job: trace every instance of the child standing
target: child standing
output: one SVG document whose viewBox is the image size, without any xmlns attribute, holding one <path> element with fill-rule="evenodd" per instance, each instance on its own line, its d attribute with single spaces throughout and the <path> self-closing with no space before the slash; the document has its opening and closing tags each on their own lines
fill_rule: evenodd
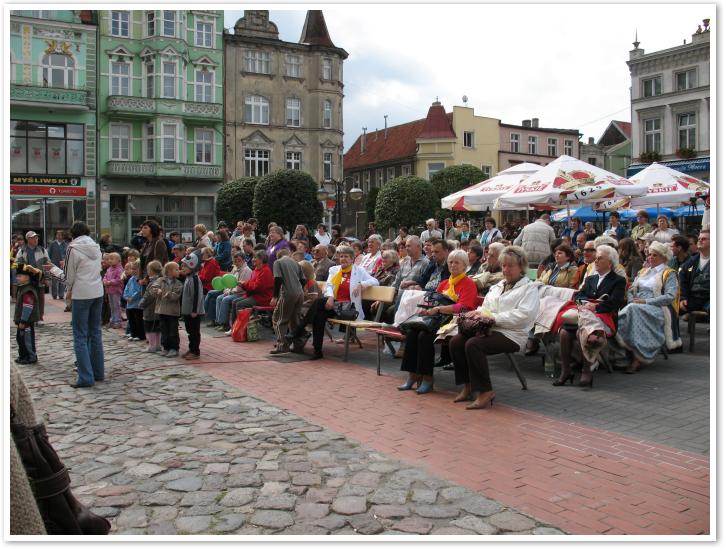
<svg viewBox="0 0 726 551">
<path fill-rule="evenodd" d="M 17 266 L 16 280 L 17 288 L 14 322 L 17 326 L 16 339 L 18 346 L 19 356 L 15 361 L 19 364 L 37 364 L 37 357 L 35 343 L 35 325 L 40 317 L 38 287 L 42 272 L 30 264 L 18 261 Z"/>
<path fill-rule="evenodd" d="M 191 253 L 182 260 L 181 272 L 185 276 L 181 300 L 181 313 L 184 319 L 185 329 L 188 335 L 189 349 L 183 356 L 184 359 L 198 359 L 200 355 L 200 344 L 201 338 L 200 329 L 202 317 L 205 313 L 204 306 L 204 295 L 202 283 L 198 275 L 202 262 L 197 253 Z"/>
<path fill-rule="evenodd" d="M 130 269 L 132 275 L 127 281 L 123 295 L 127 302 L 126 312 L 130 330 L 128 340 L 131 341 L 137 341 L 144 340 L 145 336 L 143 326 L 143 311 L 140 305 L 143 291 L 142 287 L 138 282 L 138 264 L 134 263 L 129 266 L 127 263 L 127 269 Z"/>
<path fill-rule="evenodd" d="M 180 299 L 182 291 L 182 284 L 177 278 L 179 274 L 179 268 L 176 262 L 171 261 L 166 263 L 163 268 L 163 277 L 158 280 L 159 287 L 156 291 L 156 298 L 155 313 L 159 315 L 160 320 L 162 355 L 169 357 L 178 357 L 179 342 L 178 321 L 180 314 Z"/>
<path fill-rule="evenodd" d="M 132 271 L 132 267 L 135 262 L 134 260 L 127 256 L 127 260 L 124 264 L 124 272 L 122 276 L 122 282 L 124 286 L 124 290 L 128 281 L 133 275 Z M 125 333 L 124 338 L 130 338 L 130 329 L 131 325 L 127 315 L 126 322 Z M 125 298 L 122 293 L 121 304 L 125 312 L 127 304 Z"/>
<path fill-rule="evenodd" d="M 107 290 L 104 284 L 104 290 L 102 310 L 102 324 L 105 326 L 110 323 L 111 313 L 109 298 Z M 103 253 L 101 259 L 101 276 L 103 281 L 110 265 L 109 260 L 109 253 Z"/>
<path fill-rule="evenodd" d="M 103 283 L 108 297 L 110 308 L 110 328 L 120 328 L 122 320 L 121 315 L 121 299 L 124 289 L 124 284 L 122 279 L 124 274 L 124 270 L 121 264 L 121 257 L 116 251 L 108 254 L 108 263 L 109 265 L 103 278 Z"/>
<path fill-rule="evenodd" d="M 160 341 L 161 343 L 160 320 L 159 315 L 155 313 L 156 301 L 160 278 L 162 273 L 162 264 L 158 261 L 154 260 L 149 263 L 147 267 L 147 273 L 149 277 L 149 282 L 145 290 L 141 301 L 141 305 L 143 309 L 143 319 L 144 329 L 148 342 L 148 346 L 145 352 L 150 353 L 161 351 Z"/>
</svg>

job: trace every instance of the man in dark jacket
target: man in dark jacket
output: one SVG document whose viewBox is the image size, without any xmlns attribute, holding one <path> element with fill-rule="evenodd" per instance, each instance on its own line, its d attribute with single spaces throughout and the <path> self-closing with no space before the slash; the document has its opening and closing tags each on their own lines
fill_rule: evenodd
<svg viewBox="0 0 726 551">
<path fill-rule="evenodd" d="M 710 230 L 703 230 L 698 237 L 697 247 L 699 254 L 693 256 L 682 265 L 679 273 L 680 285 L 680 308 L 687 312 L 700 310 L 710 312 Z"/>
</svg>

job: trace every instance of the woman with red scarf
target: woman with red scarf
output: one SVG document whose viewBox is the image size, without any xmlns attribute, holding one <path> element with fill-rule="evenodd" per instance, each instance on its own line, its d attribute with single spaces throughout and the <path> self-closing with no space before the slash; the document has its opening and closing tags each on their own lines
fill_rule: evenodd
<svg viewBox="0 0 726 551">
<path fill-rule="evenodd" d="M 205 295 L 212 290 L 212 281 L 214 277 L 223 275 L 219 264 L 215 258 L 214 250 L 210 247 L 206 247 L 202 249 L 202 258 L 203 264 L 201 269 L 198 274 L 203 286 L 203 290 Z"/>
</svg>

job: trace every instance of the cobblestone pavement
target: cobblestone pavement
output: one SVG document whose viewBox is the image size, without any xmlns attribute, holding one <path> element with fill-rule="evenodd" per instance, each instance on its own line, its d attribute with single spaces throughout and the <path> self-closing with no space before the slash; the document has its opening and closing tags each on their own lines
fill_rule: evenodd
<svg viewBox="0 0 726 551">
<path fill-rule="evenodd" d="M 32 389 L 38 415 L 44 418 L 56 450 L 71 471 L 74 492 L 81 501 L 112 521 L 112 534 L 446 534 L 450 535 L 533 534 L 563 534 L 561 531 L 478 494 L 382 454 L 245 393 L 179 361 L 143 353 L 143 345 L 120 339 L 115 332 L 104 331 L 107 380 L 90 389 L 71 389 L 67 383 L 74 380 L 72 340 L 69 323 L 47 324 L 38 331 L 39 364 L 20 367 L 27 385 Z M 15 355 L 15 341 L 11 337 L 11 354 Z"/>
</svg>

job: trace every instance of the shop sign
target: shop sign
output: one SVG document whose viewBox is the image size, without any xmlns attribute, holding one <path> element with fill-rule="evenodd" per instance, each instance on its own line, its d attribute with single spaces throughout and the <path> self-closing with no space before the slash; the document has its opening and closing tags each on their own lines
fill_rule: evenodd
<svg viewBox="0 0 726 551">
<path fill-rule="evenodd" d="M 71 197 L 76 196 L 81 197 L 85 197 L 87 193 L 87 189 L 84 187 L 52 186 L 45 186 L 11 185 L 11 195 L 23 195 L 44 196 L 55 197 L 53 196 L 64 197 Z"/>
<path fill-rule="evenodd" d="M 56 186 L 81 186 L 81 177 L 49 176 L 38 176 L 26 175 L 24 176 L 11 176 L 11 185 L 33 185 Z"/>
</svg>

